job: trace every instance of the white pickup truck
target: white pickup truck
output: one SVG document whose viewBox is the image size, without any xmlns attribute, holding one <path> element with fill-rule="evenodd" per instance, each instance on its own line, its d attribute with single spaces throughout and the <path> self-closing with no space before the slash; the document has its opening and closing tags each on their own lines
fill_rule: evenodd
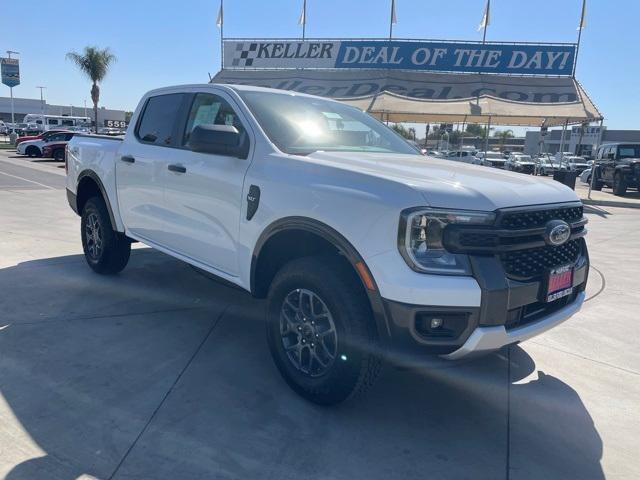
<svg viewBox="0 0 640 480">
<path fill-rule="evenodd" d="M 142 98 L 123 139 L 77 134 L 67 147 L 67 195 L 70 206 L 81 216 L 82 243 L 88 265 L 98 273 L 115 274 L 128 263 L 131 241 L 139 241 L 237 285 L 258 297 L 267 297 L 267 338 L 275 363 L 289 386 L 308 399 L 321 404 L 334 404 L 364 390 L 374 381 L 383 358 L 400 361 L 433 355 L 455 360 L 523 341 L 563 322 L 578 311 L 584 300 L 588 269 L 584 209 L 574 192 L 559 183 L 483 167 L 423 157 L 392 130 L 360 110 L 335 101 L 291 92 L 253 87 L 209 84 L 172 87 L 151 91 Z"/>
</svg>

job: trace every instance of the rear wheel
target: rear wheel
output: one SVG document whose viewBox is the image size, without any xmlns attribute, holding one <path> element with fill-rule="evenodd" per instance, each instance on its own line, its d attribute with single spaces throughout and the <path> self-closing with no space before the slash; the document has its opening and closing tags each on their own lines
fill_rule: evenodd
<svg viewBox="0 0 640 480">
<path fill-rule="evenodd" d="M 124 235 L 113 229 L 105 202 L 101 197 L 96 196 L 89 199 L 83 208 L 81 220 L 82 243 L 86 261 L 95 272 L 102 274 L 114 274 L 120 272 L 127 265 L 130 255 L 131 241 Z"/>
<path fill-rule="evenodd" d="M 619 172 L 614 175 L 613 190 L 614 195 L 619 196 L 625 196 L 627 188 L 627 184 L 625 179 L 623 175 Z"/>
<path fill-rule="evenodd" d="M 59 149 L 55 151 L 53 155 L 54 160 L 57 161 L 61 162 L 65 161 L 65 153 L 64 149 Z"/>
<path fill-rule="evenodd" d="M 270 288 L 267 313 L 267 336 L 272 356 L 280 373 L 291 388 L 305 398 L 317 404 L 328 405 L 340 403 L 348 398 L 362 393 L 374 383 L 380 369 L 381 361 L 378 354 L 377 341 L 371 310 L 365 293 L 357 278 L 341 260 L 328 257 L 308 257 L 290 261 L 277 274 Z"/>
</svg>

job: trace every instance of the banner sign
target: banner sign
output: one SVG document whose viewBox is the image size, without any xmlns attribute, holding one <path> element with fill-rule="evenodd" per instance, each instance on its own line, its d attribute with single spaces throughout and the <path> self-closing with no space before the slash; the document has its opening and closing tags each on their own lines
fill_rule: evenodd
<svg viewBox="0 0 640 480">
<path fill-rule="evenodd" d="M 14 87 L 20 84 L 19 63 L 19 59 L 9 58 L 0 58 L 1 81 L 5 85 L 10 87 Z"/>
<path fill-rule="evenodd" d="M 482 73 L 572 76 L 576 49 L 575 44 L 518 44 L 463 42 L 380 40 L 224 40 L 224 69 L 387 69 L 466 73 Z"/>
</svg>

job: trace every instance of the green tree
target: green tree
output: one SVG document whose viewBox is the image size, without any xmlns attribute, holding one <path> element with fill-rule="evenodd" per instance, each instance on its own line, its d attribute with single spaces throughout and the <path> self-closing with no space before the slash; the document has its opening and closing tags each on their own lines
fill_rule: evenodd
<svg viewBox="0 0 640 480">
<path fill-rule="evenodd" d="M 494 132 L 494 137 L 499 139 L 500 141 L 500 149 L 502 150 L 506 141 L 514 137 L 513 131 L 509 129 L 507 130 L 498 130 Z"/>
<path fill-rule="evenodd" d="M 478 124 L 468 124 L 466 128 L 466 131 L 469 135 L 482 138 L 484 139 L 486 137 L 486 133 L 487 131 L 486 127 Z"/>
<path fill-rule="evenodd" d="M 66 58 L 76 64 L 82 73 L 91 80 L 92 84 L 91 92 L 91 96 L 94 106 L 95 129 L 97 134 L 98 128 L 98 106 L 100 95 L 100 90 L 99 83 L 103 81 L 111 64 L 117 60 L 115 55 L 110 52 L 109 48 L 101 49 L 91 46 L 87 46 L 81 54 L 73 51 L 66 54 Z"/>
<path fill-rule="evenodd" d="M 413 136 L 411 132 L 401 124 L 397 123 L 398 124 L 393 124 L 391 128 L 406 139 L 413 139 Z"/>
</svg>

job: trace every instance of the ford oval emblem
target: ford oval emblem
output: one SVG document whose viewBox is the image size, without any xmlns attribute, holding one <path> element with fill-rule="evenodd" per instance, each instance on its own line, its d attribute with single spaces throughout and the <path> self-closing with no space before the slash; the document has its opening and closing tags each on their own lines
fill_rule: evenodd
<svg viewBox="0 0 640 480">
<path fill-rule="evenodd" d="M 545 242 L 550 245 L 554 246 L 558 246 L 562 245 L 568 241 L 571 235 L 571 228 L 565 221 L 561 220 L 552 220 L 546 224 L 545 231 Z"/>
</svg>

